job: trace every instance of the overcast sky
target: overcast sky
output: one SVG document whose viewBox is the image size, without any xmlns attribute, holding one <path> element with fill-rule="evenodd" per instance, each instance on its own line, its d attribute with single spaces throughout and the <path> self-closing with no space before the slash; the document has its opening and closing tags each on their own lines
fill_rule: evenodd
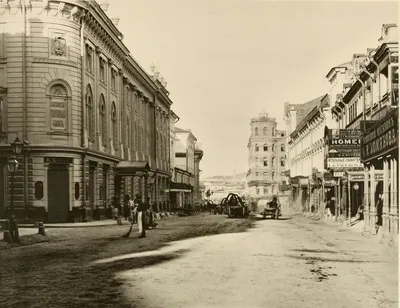
<svg viewBox="0 0 400 308">
<path fill-rule="evenodd" d="M 399 10 L 396 2 L 347 2 L 343 1 L 329 2 L 278 2 L 254 0 L 111 0 L 107 14 L 111 17 L 120 17 L 118 28 L 124 35 L 124 42 L 140 65 L 148 71 L 150 64 L 154 63 L 168 83 L 167 88 L 173 101 L 172 109 L 180 118 L 177 127 L 190 128 L 205 152 L 200 165 L 202 178 L 214 175 L 227 174 L 245 172 L 248 168 L 247 142 L 250 134 L 250 119 L 264 110 L 277 119 L 278 123 L 283 123 L 283 102 L 302 103 L 326 93 L 328 89 L 325 77 L 331 67 L 349 61 L 354 53 L 364 53 L 367 48 L 377 48 L 383 23 L 397 23 Z"/>
</svg>

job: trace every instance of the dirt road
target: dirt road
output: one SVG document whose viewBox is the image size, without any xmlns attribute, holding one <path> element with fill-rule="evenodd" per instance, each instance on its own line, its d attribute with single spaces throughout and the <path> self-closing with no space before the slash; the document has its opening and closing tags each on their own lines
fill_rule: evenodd
<svg viewBox="0 0 400 308">
<path fill-rule="evenodd" d="M 397 277 L 397 255 L 395 251 L 357 234 L 348 231 L 342 232 L 336 228 L 308 220 L 302 217 L 286 220 L 261 220 L 249 232 L 237 234 L 225 234 L 182 241 L 154 253 L 170 255 L 174 253 L 179 257 L 149 267 L 125 271 L 118 274 L 118 278 L 124 282 L 123 288 L 128 301 L 135 307 L 191 307 L 252 307 L 295 308 L 332 307 L 393 308 L 398 306 L 397 297 L 398 284 Z M 113 260 L 101 260 L 107 263 Z M 126 257 L 133 258 L 135 254 Z"/>
</svg>

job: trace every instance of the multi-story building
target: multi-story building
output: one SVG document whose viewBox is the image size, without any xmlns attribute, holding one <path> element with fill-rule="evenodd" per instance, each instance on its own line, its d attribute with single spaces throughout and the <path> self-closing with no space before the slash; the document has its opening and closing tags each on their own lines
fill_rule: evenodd
<svg viewBox="0 0 400 308">
<path fill-rule="evenodd" d="M 290 132 L 289 149 L 290 181 L 292 192 L 292 205 L 304 211 L 317 211 L 323 202 L 323 196 L 322 181 L 324 169 L 325 150 L 325 134 L 326 128 L 331 126 L 332 118 L 330 112 L 330 100 L 328 95 L 326 94 L 295 108 L 288 106 L 286 116 L 287 118 L 296 116 L 296 108 L 299 110 L 308 110 L 306 114 L 296 126 L 295 130 Z M 290 119 L 286 120 L 291 123 Z"/>
<path fill-rule="evenodd" d="M 287 159 L 286 154 L 285 141 L 286 135 L 284 130 L 278 130 L 276 119 L 270 117 L 265 113 L 251 119 L 250 125 L 251 129 L 251 134 L 248 143 L 248 158 L 249 168 L 247 175 L 248 193 L 250 197 L 257 199 L 270 196 L 273 194 L 278 194 L 280 186 L 285 179 L 282 172 L 286 170 Z"/>
<path fill-rule="evenodd" d="M 134 59 L 122 41 L 123 35 L 109 17 L 96 1 L 68 1 L 0 1 L 1 18 L 0 25 L 0 85 L 1 89 L 0 128 L 0 216 L 5 216 L 6 209 L 11 208 L 11 197 L 14 196 L 13 210 L 17 216 L 54 222 L 102 216 L 111 206 L 120 203 L 123 195 L 140 193 L 144 197 L 151 197 L 153 203 L 161 199 L 159 188 L 151 190 L 151 182 L 159 183 L 159 187 L 165 187 L 169 177 L 169 116 L 172 102 L 165 87 L 166 83 L 147 73 Z M 7 159 L 11 154 L 10 144 L 22 140 L 23 152 L 17 156 L 20 166 L 15 175 L 14 190 L 9 186 L 11 174 L 6 170 Z"/>
<path fill-rule="evenodd" d="M 173 207 L 179 207 L 194 208 L 195 192 L 200 190 L 199 189 L 200 182 L 195 178 L 199 176 L 199 163 L 203 154 L 200 150 L 196 152 L 195 146 L 197 141 L 197 139 L 189 129 L 182 129 L 178 127 L 175 127 L 175 131 L 176 140 L 174 148 L 175 153 L 174 170 L 174 177 L 172 180 L 170 187 L 170 198 Z"/>
<path fill-rule="evenodd" d="M 398 195 L 398 106 L 399 102 L 398 89 L 398 45 L 397 26 L 393 24 L 383 24 L 379 46 L 375 49 L 367 49 L 366 54 L 360 56 L 354 72 L 354 77 L 351 83 L 344 86 L 342 94 L 332 109 L 333 114 L 341 129 L 361 131 L 361 161 L 364 166 L 357 171 L 348 171 L 343 178 L 348 184 L 347 192 L 349 203 L 347 207 L 348 212 L 346 216 L 350 219 L 357 214 L 359 205 L 363 204 L 364 212 L 364 232 L 368 234 L 376 234 L 377 229 L 385 242 L 396 243 L 399 230 L 398 223 L 399 204 Z M 377 205 L 382 204 L 382 217 L 378 217 Z"/>
</svg>

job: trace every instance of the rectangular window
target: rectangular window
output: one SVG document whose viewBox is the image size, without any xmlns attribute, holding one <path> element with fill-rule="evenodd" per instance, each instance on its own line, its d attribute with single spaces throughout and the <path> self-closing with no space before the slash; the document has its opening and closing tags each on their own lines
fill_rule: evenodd
<svg viewBox="0 0 400 308">
<path fill-rule="evenodd" d="M 105 69 L 105 61 L 104 59 L 100 57 L 99 61 L 100 65 L 99 75 L 100 81 L 105 82 L 106 82 Z"/>
<path fill-rule="evenodd" d="M 116 78 L 117 72 L 113 69 L 112 68 L 111 79 L 111 89 L 115 91 L 116 91 Z"/>
<path fill-rule="evenodd" d="M 89 72 L 93 72 L 93 49 L 89 46 L 87 44 L 86 49 L 86 68 Z"/>
</svg>

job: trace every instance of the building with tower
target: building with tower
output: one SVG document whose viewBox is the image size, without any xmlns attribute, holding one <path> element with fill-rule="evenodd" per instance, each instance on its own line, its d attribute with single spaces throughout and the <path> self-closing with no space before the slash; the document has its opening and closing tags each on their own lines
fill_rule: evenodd
<svg viewBox="0 0 400 308">
<path fill-rule="evenodd" d="M 282 172 L 286 170 L 287 159 L 286 154 L 286 134 L 284 130 L 278 130 L 276 119 L 270 117 L 265 113 L 261 113 L 258 117 L 252 118 L 250 124 L 251 132 L 247 147 L 248 147 L 248 160 L 249 168 L 247 174 L 247 179 L 248 193 L 250 197 L 258 199 L 267 197 L 273 194 L 278 194 L 282 184 L 285 185 L 285 176 Z"/>
</svg>

